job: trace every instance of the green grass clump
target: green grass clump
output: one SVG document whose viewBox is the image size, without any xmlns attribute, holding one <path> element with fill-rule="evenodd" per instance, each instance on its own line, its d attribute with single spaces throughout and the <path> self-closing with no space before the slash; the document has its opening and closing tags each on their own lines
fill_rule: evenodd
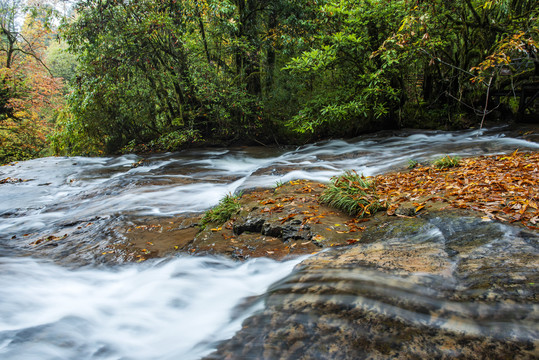
<svg viewBox="0 0 539 360">
<path fill-rule="evenodd" d="M 211 209 L 206 212 L 203 217 L 201 221 L 201 227 L 204 228 L 208 224 L 213 223 L 211 224 L 221 225 L 232 218 L 232 216 L 238 213 L 241 207 L 239 201 L 241 194 L 234 195 L 228 194 L 219 201 L 218 205 Z"/>
<path fill-rule="evenodd" d="M 460 157 L 451 157 L 448 155 L 445 156 L 437 159 L 433 162 L 433 166 L 440 170 L 459 166 L 460 161 Z"/>
<path fill-rule="evenodd" d="M 413 169 L 419 165 L 419 162 L 413 159 L 409 159 L 411 160 L 408 160 L 408 169 Z"/>
<path fill-rule="evenodd" d="M 347 171 L 343 174 L 332 178 L 330 183 L 327 188 L 322 194 L 320 198 L 321 202 L 345 212 L 352 216 L 364 217 L 371 216 L 379 210 L 386 208 L 385 204 L 381 203 L 375 189 L 375 183 L 362 175 L 358 175 L 355 171 Z"/>
</svg>

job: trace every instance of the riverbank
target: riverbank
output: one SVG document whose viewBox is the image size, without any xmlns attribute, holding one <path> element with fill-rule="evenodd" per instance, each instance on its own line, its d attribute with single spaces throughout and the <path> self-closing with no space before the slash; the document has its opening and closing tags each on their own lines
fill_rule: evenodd
<svg viewBox="0 0 539 360">
<path fill-rule="evenodd" d="M 224 224 L 210 224 L 202 231 L 199 226 L 200 216 L 169 219 L 167 223 L 156 220 L 148 223 L 140 222 L 122 231 L 127 240 L 125 244 L 112 246 L 109 255 L 116 256 L 119 252 L 130 261 L 141 261 L 175 252 L 183 252 L 195 255 L 222 255 L 241 260 L 257 257 L 279 259 L 317 252 L 325 248 L 345 246 L 356 243 L 372 242 L 372 230 L 385 227 L 402 218 L 419 218 L 450 211 L 463 213 L 481 218 L 484 222 L 501 222 L 515 224 L 534 231 L 539 230 L 539 195 L 537 191 L 539 180 L 539 152 L 521 152 L 517 150 L 510 154 L 467 158 L 460 160 L 458 166 L 441 169 L 429 164 L 419 164 L 415 167 L 373 177 L 379 200 L 387 205 L 385 210 L 365 218 L 356 218 L 319 202 L 319 198 L 328 185 L 306 180 L 291 181 L 272 189 L 252 189 L 239 198 L 240 211 Z"/>
</svg>

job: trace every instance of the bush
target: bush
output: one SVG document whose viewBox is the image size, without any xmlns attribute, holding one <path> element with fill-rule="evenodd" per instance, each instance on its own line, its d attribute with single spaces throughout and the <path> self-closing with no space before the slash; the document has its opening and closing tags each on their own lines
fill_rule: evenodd
<svg viewBox="0 0 539 360">
<path fill-rule="evenodd" d="M 353 171 L 347 171 L 343 174 L 332 178 L 331 182 L 321 196 L 320 201 L 347 213 L 352 216 L 366 217 L 372 215 L 378 211 L 387 208 L 386 204 L 380 202 L 376 192 L 374 182 L 361 175 Z"/>
</svg>

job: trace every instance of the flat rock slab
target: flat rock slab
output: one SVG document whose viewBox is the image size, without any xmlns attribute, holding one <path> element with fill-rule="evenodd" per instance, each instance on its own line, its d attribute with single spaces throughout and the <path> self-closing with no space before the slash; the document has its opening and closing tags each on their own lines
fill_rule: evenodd
<svg viewBox="0 0 539 360">
<path fill-rule="evenodd" d="M 243 195 L 240 200 L 241 212 L 230 221 L 221 226 L 209 225 L 194 238 L 195 239 L 182 250 L 192 254 L 213 254 L 226 255 L 240 260 L 262 256 L 278 259 L 318 252 L 324 248 L 343 246 L 359 241 L 360 233 L 365 228 L 361 226 L 363 220 L 357 220 L 339 211 L 319 203 L 318 199 L 320 194 L 325 188 L 324 184 L 303 180 L 296 180 L 274 189 L 264 189 L 254 190 Z"/>
<path fill-rule="evenodd" d="M 535 359 L 539 357 L 539 311 L 538 300 L 539 234 L 517 227 L 489 221 L 457 211 L 432 212 L 421 218 L 401 218 L 382 226 L 370 228 L 363 233 L 362 241 L 347 247 L 333 248 L 313 256 L 302 262 L 291 276 L 273 287 L 265 299 L 265 309 L 245 321 L 242 329 L 232 339 L 221 344 L 208 359 L 476 359 Z"/>
</svg>

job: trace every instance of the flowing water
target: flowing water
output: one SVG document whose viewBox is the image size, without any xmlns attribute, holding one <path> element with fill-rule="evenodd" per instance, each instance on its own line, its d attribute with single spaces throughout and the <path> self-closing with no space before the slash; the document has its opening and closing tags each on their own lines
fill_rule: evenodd
<svg viewBox="0 0 539 360">
<path fill-rule="evenodd" d="M 425 163 L 445 154 L 467 156 L 539 149 L 536 135 L 521 136 L 502 128 L 480 131 L 379 133 L 347 141 L 334 140 L 289 149 L 261 148 L 201 149 L 141 157 L 136 155 L 97 158 L 75 157 L 54 157 L 37 159 L 0 167 L 0 180 L 11 179 L 0 185 L 0 359 L 197 359 L 212 351 L 217 341 L 229 338 L 240 328 L 243 320 L 262 306 L 261 299 L 271 284 L 287 276 L 301 259 L 279 262 L 261 259 L 238 263 L 222 258 L 180 256 L 138 264 L 104 261 L 98 256 L 108 243 L 122 241 L 122 236 L 115 229 L 129 226 L 137 218 L 160 218 L 200 212 L 216 204 L 225 194 L 255 187 L 273 187 L 276 183 L 301 178 L 324 181 L 348 168 L 369 176 L 405 167 L 411 158 Z M 63 241 L 41 241 L 49 237 L 60 238 L 68 230 L 71 235 Z"/>
</svg>

